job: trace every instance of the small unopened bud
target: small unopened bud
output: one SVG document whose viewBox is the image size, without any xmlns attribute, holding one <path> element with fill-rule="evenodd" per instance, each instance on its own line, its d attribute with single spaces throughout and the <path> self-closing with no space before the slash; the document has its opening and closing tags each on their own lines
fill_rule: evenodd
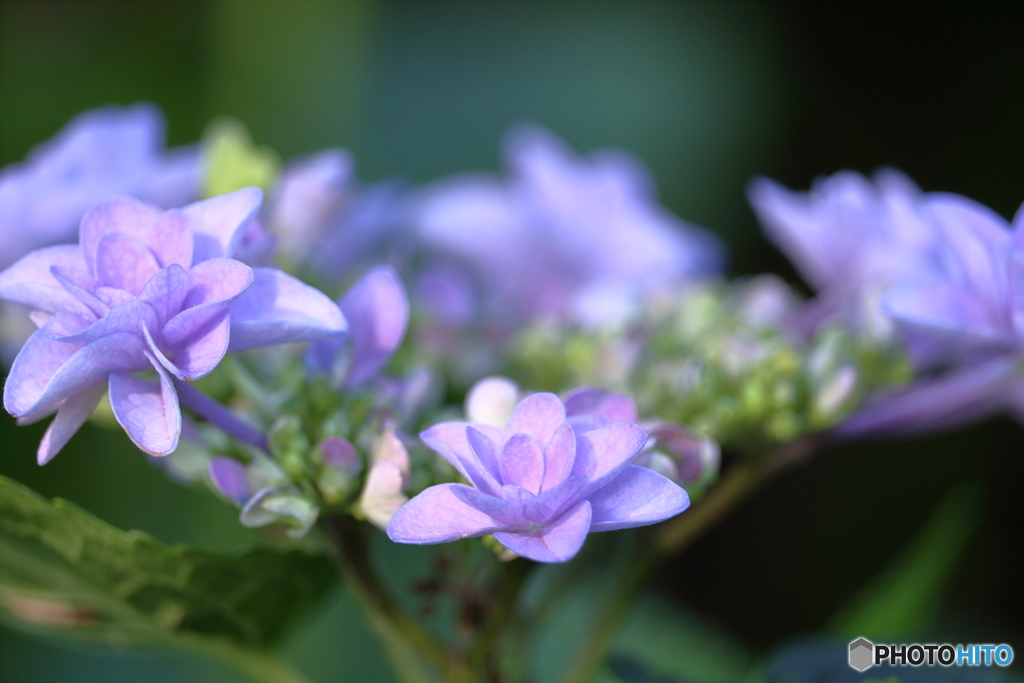
<svg viewBox="0 0 1024 683">
<path fill-rule="evenodd" d="M 410 476 L 410 464 L 407 450 L 393 428 L 388 427 L 377 441 L 373 455 L 373 463 L 368 473 L 359 503 L 359 511 L 369 521 L 383 530 L 394 514 L 408 499 L 404 494 Z"/>
<path fill-rule="evenodd" d="M 686 427 L 673 423 L 661 423 L 649 428 L 649 448 L 640 454 L 642 458 L 647 453 L 647 462 L 641 463 L 681 484 L 690 484 L 700 481 L 717 473 L 720 462 L 720 450 L 717 442 L 708 437 L 699 437 Z"/>
<path fill-rule="evenodd" d="M 270 487 L 261 490 L 251 497 L 242 509 L 240 515 L 240 522 L 247 527 L 259 527 L 274 523 L 279 523 L 289 528 L 286 533 L 289 537 L 297 539 L 305 535 L 315 523 L 320 509 L 310 500 L 293 487 Z"/>
<path fill-rule="evenodd" d="M 327 467 L 337 470 L 342 470 L 353 476 L 358 475 L 362 469 L 363 465 L 362 460 L 356 448 L 349 440 L 342 437 L 330 437 L 320 441 L 315 450 L 321 460 Z"/>
<path fill-rule="evenodd" d="M 839 417 L 847 406 L 857 384 L 857 372 L 855 368 L 849 365 L 844 365 L 822 383 L 814 399 L 814 414 L 816 421 L 822 424 L 829 424 Z"/>
</svg>

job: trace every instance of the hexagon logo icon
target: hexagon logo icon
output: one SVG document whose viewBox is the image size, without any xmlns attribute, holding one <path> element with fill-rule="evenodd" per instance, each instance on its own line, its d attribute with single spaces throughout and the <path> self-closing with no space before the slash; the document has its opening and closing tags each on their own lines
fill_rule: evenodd
<svg viewBox="0 0 1024 683">
<path fill-rule="evenodd" d="M 852 641 L 849 645 L 849 665 L 858 672 L 862 672 L 873 666 L 873 651 L 874 647 L 873 643 L 862 637 Z"/>
</svg>

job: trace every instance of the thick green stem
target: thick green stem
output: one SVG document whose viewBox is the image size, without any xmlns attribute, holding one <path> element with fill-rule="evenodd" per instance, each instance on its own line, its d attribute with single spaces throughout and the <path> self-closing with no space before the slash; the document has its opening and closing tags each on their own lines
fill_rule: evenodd
<svg viewBox="0 0 1024 683">
<path fill-rule="evenodd" d="M 688 511 L 658 528 L 652 543 L 641 554 L 637 555 L 598 618 L 591 633 L 564 679 L 565 683 L 589 683 L 599 670 L 623 619 L 627 615 L 633 599 L 650 575 L 662 560 L 684 550 L 748 496 L 766 478 L 805 460 L 829 439 L 827 432 L 809 435 L 778 448 L 761 458 L 753 458 L 730 469 L 720 481 L 697 503 Z"/>
<path fill-rule="evenodd" d="M 328 516 L 319 523 L 338 551 L 340 565 L 345 577 L 365 608 L 372 626 L 388 650 L 399 674 L 407 681 L 427 681 L 431 679 L 422 668 L 421 662 L 426 662 L 440 672 L 449 671 L 451 663 L 447 650 L 417 623 L 404 613 L 371 567 L 365 531 L 355 520 L 342 516 Z"/>
<path fill-rule="evenodd" d="M 505 565 L 499 594 L 495 602 L 488 611 L 488 615 L 469 652 L 467 659 L 469 669 L 477 671 L 486 670 L 494 663 L 497 644 L 500 636 L 505 630 L 515 611 L 515 607 L 522 588 L 533 563 L 523 559 L 515 559 Z"/>
</svg>

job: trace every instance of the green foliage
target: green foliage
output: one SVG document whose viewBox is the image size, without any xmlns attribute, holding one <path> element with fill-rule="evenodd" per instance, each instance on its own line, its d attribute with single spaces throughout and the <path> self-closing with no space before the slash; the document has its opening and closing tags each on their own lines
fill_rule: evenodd
<svg viewBox="0 0 1024 683">
<path fill-rule="evenodd" d="M 891 566 L 848 605 L 833 621 L 832 630 L 841 635 L 852 637 L 884 638 L 922 634 L 928 628 L 955 571 L 981 521 L 980 491 L 970 485 L 962 485 L 947 496 L 903 553 Z"/>
<path fill-rule="evenodd" d="M 48 501 L 13 481 L 0 476 L 0 614 L 13 625 L 30 630 L 78 636 L 116 643 L 155 643 L 171 641 L 176 635 L 215 636 L 249 648 L 265 648 L 280 640 L 292 624 L 319 601 L 334 581 L 335 571 L 328 558 L 299 551 L 255 548 L 240 554 L 213 553 L 180 546 L 169 547 L 138 531 L 121 532 L 63 500 Z"/>
<path fill-rule="evenodd" d="M 214 121 L 205 132 L 202 145 L 204 170 L 203 185 L 204 196 L 211 197 L 229 193 L 247 186 L 255 186 L 267 190 L 273 185 L 282 163 L 277 153 L 268 148 L 255 146 L 247 128 L 237 120 L 225 118 Z"/>
</svg>

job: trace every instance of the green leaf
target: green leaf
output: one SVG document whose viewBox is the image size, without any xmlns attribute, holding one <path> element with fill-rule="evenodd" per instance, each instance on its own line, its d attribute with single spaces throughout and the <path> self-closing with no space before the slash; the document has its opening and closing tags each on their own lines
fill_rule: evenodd
<svg viewBox="0 0 1024 683">
<path fill-rule="evenodd" d="M 831 631 L 846 636 L 876 638 L 921 634 L 929 626 L 957 566 L 981 520 L 981 497 L 978 488 L 965 483 L 952 491 L 941 503 L 921 530 L 895 562 L 840 612 L 833 621 Z"/>
<path fill-rule="evenodd" d="M 182 636 L 217 636 L 247 648 L 266 648 L 280 639 L 292 624 L 320 600 L 336 578 L 333 565 L 325 556 L 257 547 L 238 554 L 206 552 L 181 546 L 169 547 L 138 531 L 122 532 L 63 500 L 48 501 L 13 481 L 0 476 L 0 617 L 19 628 L 51 634 L 58 633 L 117 643 L 161 643 Z"/>
</svg>

